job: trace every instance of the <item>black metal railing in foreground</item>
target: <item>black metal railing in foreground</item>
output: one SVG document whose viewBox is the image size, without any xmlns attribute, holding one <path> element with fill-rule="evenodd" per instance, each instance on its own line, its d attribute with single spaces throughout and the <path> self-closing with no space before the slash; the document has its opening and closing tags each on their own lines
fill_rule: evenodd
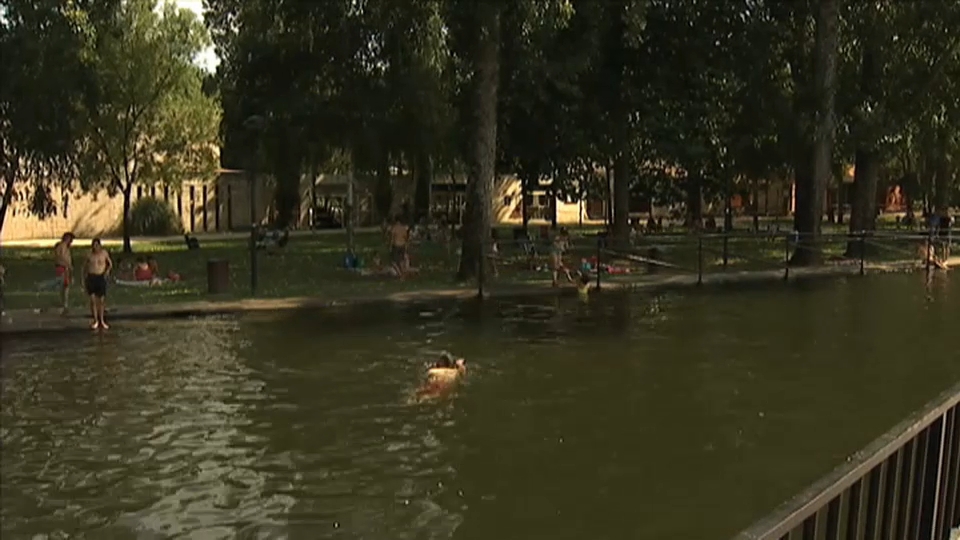
<svg viewBox="0 0 960 540">
<path fill-rule="evenodd" d="M 757 539 L 850 540 L 898 539 L 911 540 L 948 540 L 952 530 L 960 526 L 960 395 L 960 385 L 958 385 L 852 457 L 843 465 L 771 514 L 737 536 L 739 540 Z"/>
</svg>

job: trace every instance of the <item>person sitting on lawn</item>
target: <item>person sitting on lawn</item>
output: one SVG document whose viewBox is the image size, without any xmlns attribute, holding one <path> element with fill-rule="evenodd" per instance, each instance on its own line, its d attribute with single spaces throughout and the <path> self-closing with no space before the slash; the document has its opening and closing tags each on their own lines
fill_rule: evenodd
<svg viewBox="0 0 960 540">
<path fill-rule="evenodd" d="M 133 270 L 133 276 L 135 281 L 151 281 L 154 279 L 154 275 L 147 261 L 144 257 L 137 257 Z"/>
<path fill-rule="evenodd" d="M 128 259 L 118 258 L 115 264 L 118 269 L 114 278 L 118 281 L 136 281 L 135 270 L 135 266 Z"/>
<path fill-rule="evenodd" d="M 149 256 L 146 261 L 149 270 L 151 274 L 152 279 L 157 280 L 163 280 L 161 271 L 160 271 L 157 259 L 153 256 Z M 181 281 L 182 277 L 179 273 L 171 270 L 165 276 L 166 281 L 173 282 L 177 282 Z"/>
<path fill-rule="evenodd" d="M 361 276 L 392 277 L 400 277 L 400 271 L 397 264 L 393 263 L 384 267 L 382 260 L 379 254 L 374 254 L 369 268 L 358 268 L 357 270 Z"/>
</svg>

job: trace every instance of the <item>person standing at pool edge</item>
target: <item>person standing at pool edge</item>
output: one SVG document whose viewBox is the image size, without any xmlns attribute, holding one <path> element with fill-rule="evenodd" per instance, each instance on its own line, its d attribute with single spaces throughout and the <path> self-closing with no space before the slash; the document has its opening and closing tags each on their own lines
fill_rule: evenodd
<svg viewBox="0 0 960 540">
<path fill-rule="evenodd" d="M 55 244 L 53 249 L 55 269 L 55 274 L 61 281 L 60 286 L 61 304 L 63 315 L 68 311 L 69 288 L 72 280 L 73 269 L 72 256 L 70 248 L 75 237 L 71 231 L 63 234 L 61 241 Z"/>
<path fill-rule="evenodd" d="M 103 248 L 100 238 L 94 238 L 91 243 L 91 251 L 85 263 L 85 285 L 86 291 L 90 298 L 91 312 L 93 319 L 92 329 L 108 329 L 109 327 L 105 321 L 105 299 L 107 287 L 107 277 L 112 268 L 113 264 L 108 252 Z"/>
<path fill-rule="evenodd" d="M 398 277 L 403 278 L 408 268 L 408 246 L 410 234 L 409 228 L 403 222 L 399 216 L 397 216 L 389 230 L 390 244 L 390 250 L 392 262 L 396 267 L 398 271 Z"/>
</svg>

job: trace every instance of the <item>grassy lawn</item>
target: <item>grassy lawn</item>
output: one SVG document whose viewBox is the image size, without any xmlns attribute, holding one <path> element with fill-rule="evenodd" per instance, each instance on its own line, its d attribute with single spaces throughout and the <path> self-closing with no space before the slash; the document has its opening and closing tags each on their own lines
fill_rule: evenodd
<svg viewBox="0 0 960 540">
<path fill-rule="evenodd" d="M 455 283 L 454 276 L 459 256 L 457 247 L 426 241 L 416 243 L 411 250 L 412 263 L 420 272 L 401 281 L 395 278 L 363 276 L 342 268 L 346 237 L 342 233 L 294 235 L 286 247 L 274 254 L 258 253 L 259 284 L 256 296 L 270 298 L 306 296 L 345 300 L 419 290 L 460 288 L 475 289 L 476 283 Z M 240 299 L 250 296 L 249 247 L 246 238 L 201 238 L 201 249 L 189 251 L 182 240 L 170 241 L 139 240 L 134 243 L 135 256 L 155 255 L 163 272 L 174 270 L 185 279 L 177 284 L 148 287 L 111 286 L 109 296 L 110 305 L 137 305 L 204 300 Z M 53 278 L 50 248 L 4 246 L 1 257 L 7 272 L 4 299 L 6 309 L 52 309 L 58 306 L 57 291 L 38 291 L 37 283 Z M 704 273 L 741 270 L 767 270 L 783 268 L 787 247 L 783 236 L 760 235 L 731 238 L 727 241 L 728 264 L 723 266 L 723 239 L 713 237 L 702 240 Z M 533 260 L 512 242 L 510 229 L 500 233 L 501 258 L 497 276 L 487 276 L 490 287 L 550 282 L 550 272 L 532 267 L 547 265 L 544 256 Z M 659 273 L 696 273 L 701 245 L 695 235 L 666 234 L 643 237 L 632 252 L 646 256 L 653 245 L 659 250 L 658 259 L 677 267 L 660 269 Z M 579 268 L 579 261 L 596 256 L 595 230 L 573 228 L 573 246 L 565 261 L 573 269 Z M 912 259 L 916 240 L 884 239 L 878 241 L 870 261 Z M 223 295 L 207 295 L 206 263 L 215 259 L 227 260 L 230 267 L 230 293 Z M 367 267 L 377 253 L 385 263 L 388 259 L 385 242 L 379 232 L 364 232 L 357 235 L 358 250 Z M 628 279 L 646 273 L 645 265 L 638 261 L 604 255 L 603 262 L 630 269 L 630 274 L 615 279 Z M 826 259 L 840 259 L 847 244 L 842 235 L 825 240 L 823 247 Z M 78 240 L 74 246 L 75 265 L 81 268 L 89 243 Z M 85 298 L 80 287 L 75 285 L 71 292 L 71 306 L 85 307 Z M 119 243 L 107 242 L 107 247 L 116 259 L 122 257 Z"/>
<path fill-rule="evenodd" d="M 387 277 L 362 276 L 357 273 L 343 269 L 346 237 L 342 234 L 292 235 L 286 247 L 273 254 L 258 252 L 258 297 L 273 298 L 302 296 L 323 297 L 340 300 L 418 290 L 462 288 L 475 289 L 476 283 L 458 283 L 453 280 L 459 259 L 458 246 L 449 247 L 433 242 L 417 242 L 411 249 L 411 263 L 420 270 L 403 280 Z M 157 258 L 162 272 L 175 271 L 184 277 L 180 283 L 147 287 L 111 285 L 108 298 L 109 305 L 139 305 L 204 300 L 230 300 L 250 297 L 249 242 L 242 238 L 208 240 L 201 237 L 201 249 L 189 251 L 183 241 L 134 241 L 134 255 L 123 256 L 118 242 L 104 242 L 115 260 L 151 255 Z M 6 309 L 55 309 L 58 305 L 58 292 L 38 290 L 38 283 L 54 278 L 50 247 L 3 247 L 2 263 L 6 270 L 4 301 Z M 491 286 L 549 281 L 550 273 L 531 270 L 529 260 L 518 249 L 505 245 L 497 276 L 487 276 Z M 211 297 L 207 292 L 206 264 L 209 260 L 228 260 L 230 269 L 230 293 Z M 385 264 L 389 261 L 386 245 L 380 233 L 366 232 L 357 234 L 357 247 L 365 266 L 369 266 L 376 253 Z M 78 239 L 73 248 L 75 266 L 81 269 L 90 242 Z M 78 283 L 71 290 L 71 306 L 85 306 L 86 299 Z M 590 252 L 595 252 L 595 241 L 589 239 Z M 580 252 L 576 248 L 570 257 L 580 257 Z"/>
</svg>

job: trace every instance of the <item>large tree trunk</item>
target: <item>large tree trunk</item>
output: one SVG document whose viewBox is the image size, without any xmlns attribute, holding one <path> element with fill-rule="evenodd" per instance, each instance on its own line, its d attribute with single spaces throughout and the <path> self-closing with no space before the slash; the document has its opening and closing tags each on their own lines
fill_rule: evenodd
<svg viewBox="0 0 960 540">
<path fill-rule="evenodd" d="M 132 253 L 132 249 L 130 229 L 130 214 L 131 202 L 132 182 L 127 182 L 122 191 L 123 200 L 122 215 L 123 253 Z"/>
<path fill-rule="evenodd" d="M 854 183 L 854 190 L 849 227 L 850 232 L 855 234 L 875 230 L 876 220 L 876 204 L 880 163 L 881 157 L 876 149 L 876 134 L 866 132 L 860 134 L 863 139 L 859 143 L 856 153 Z M 872 42 L 867 42 L 861 57 L 860 95 L 865 102 L 871 102 L 876 94 L 880 75 L 877 55 Z M 847 257 L 862 257 L 865 244 L 859 241 L 851 240 L 848 244 L 846 252 Z"/>
<path fill-rule="evenodd" d="M 552 226 L 555 230 L 558 225 L 558 215 L 557 194 L 552 187 L 548 191 L 548 208 L 549 218 Z"/>
<path fill-rule="evenodd" d="M 932 211 L 938 215 L 942 216 L 948 213 L 950 198 L 950 192 L 953 186 L 954 178 L 948 160 L 948 153 L 946 140 L 946 136 L 942 136 L 937 159 L 936 158 L 935 181 L 932 194 L 933 202 L 931 205 Z"/>
<path fill-rule="evenodd" d="M 813 167 L 813 150 L 808 146 L 802 146 L 795 150 L 794 160 L 795 190 L 794 229 L 801 234 L 790 263 L 796 265 L 810 265 L 818 263 L 820 259 L 819 247 L 815 245 L 810 237 L 811 231 L 819 231 L 819 225 L 823 209 L 816 205 L 815 197 L 816 182 Z"/>
<path fill-rule="evenodd" d="M 0 233 L 2 233 L 6 215 L 9 207 L 12 201 L 15 184 L 15 175 L 13 171 L 4 171 L 3 178 L 3 184 L 4 182 L 2 201 L 0 201 Z"/>
<path fill-rule="evenodd" d="M 609 3 L 611 25 L 608 38 L 608 59 L 611 75 L 609 83 L 613 93 L 610 112 L 612 116 L 613 144 L 612 229 L 613 243 L 625 247 L 630 243 L 629 208 L 630 194 L 630 175 L 629 116 L 630 112 L 626 99 L 627 82 L 625 69 L 627 52 L 625 42 L 627 32 L 625 6 L 621 3 Z"/>
<path fill-rule="evenodd" d="M 686 225 L 694 231 L 700 231 L 702 228 L 703 210 L 702 205 L 703 201 L 702 180 L 702 176 L 698 173 L 690 173 L 685 183 L 685 188 L 687 199 L 686 203 L 687 209 Z"/>
<path fill-rule="evenodd" d="M 604 168 L 606 191 L 605 189 L 607 211 L 605 216 L 605 220 L 608 228 L 612 230 L 614 222 L 614 200 L 613 195 L 614 189 L 612 175 L 612 169 L 610 165 L 606 165 Z"/>
<path fill-rule="evenodd" d="M 274 196 L 277 220 L 276 228 L 283 229 L 293 226 L 298 219 L 301 195 L 301 161 L 293 148 L 289 139 L 286 144 L 282 144 L 277 155 L 278 159 L 275 165 L 276 182 Z"/>
<path fill-rule="evenodd" d="M 838 0 L 819 0 L 816 25 L 814 89 L 817 101 L 812 152 L 811 176 L 801 184 L 798 173 L 798 206 L 795 218 L 796 229 L 799 234 L 799 241 L 791 262 L 796 265 L 810 265 L 819 263 L 821 259 L 820 242 L 824 192 L 832 173 L 832 156 L 834 136 L 834 108 L 838 45 Z M 800 207 L 800 192 L 803 192 L 803 208 Z"/>
<path fill-rule="evenodd" d="M 849 231 L 853 234 L 858 234 L 862 232 L 873 232 L 876 228 L 877 196 L 880 162 L 879 154 L 873 150 L 861 149 L 856 152 L 854 182 L 854 194 L 849 223 Z M 858 240 L 851 240 L 848 244 L 846 251 L 846 256 L 855 258 L 867 254 L 861 252 L 862 243 Z"/>
<path fill-rule="evenodd" d="M 390 218 L 393 204 L 393 188 L 391 180 L 389 154 L 384 147 L 380 152 L 377 163 L 375 188 L 374 195 L 374 200 L 377 212 L 381 220 L 385 220 Z"/>
<path fill-rule="evenodd" d="M 476 116 L 470 124 L 473 131 L 467 192 L 466 219 L 464 224 L 461 255 L 457 278 L 462 281 L 474 277 L 485 260 L 491 228 L 491 209 L 496 160 L 497 128 L 497 106 L 499 79 L 500 11 L 499 2 L 477 2 L 476 15 L 478 32 L 473 61 L 473 111 Z"/>
<path fill-rule="evenodd" d="M 528 228 L 530 216 L 527 201 L 529 189 L 528 186 L 529 184 L 526 178 L 521 178 L 521 201 L 522 223 L 523 230 L 526 232 Z"/>
<path fill-rule="evenodd" d="M 629 213 L 629 158 L 625 143 L 618 143 L 617 157 L 614 163 L 613 194 L 613 240 L 616 245 L 624 247 L 629 246 L 630 238 Z M 622 135 L 621 141 L 627 136 Z M 621 128 L 621 132 L 626 131 Z"/>
<path fill-rule="evenodd" d="M 433 165 L 431 156 L 426 151 L 418 150 L 417 155 L 414 161 L 414 170 L 416 181 L 415 204 L 414 203 L 416 221 L 425 220 L 429 223 L 431 220 L 431 211 L 430 213 L 432 194 L 433 172 Z"/>
</svg>

